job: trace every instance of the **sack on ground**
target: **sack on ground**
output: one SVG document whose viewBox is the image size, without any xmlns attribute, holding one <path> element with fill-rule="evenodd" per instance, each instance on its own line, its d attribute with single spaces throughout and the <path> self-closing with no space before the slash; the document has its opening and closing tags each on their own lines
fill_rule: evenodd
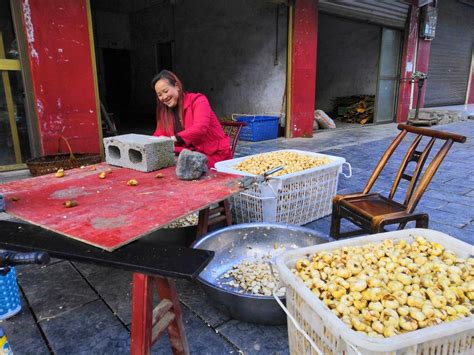
<svg viewBox="0 0 474 355">
<path fill-rule="evenodd" d="M 323 111 L 321 110 L 315 110 L 314 114 L 314 118 L 318 125 L 320 129 L 332 129 L 336 128 L 335 122 Z"/>
</svg>

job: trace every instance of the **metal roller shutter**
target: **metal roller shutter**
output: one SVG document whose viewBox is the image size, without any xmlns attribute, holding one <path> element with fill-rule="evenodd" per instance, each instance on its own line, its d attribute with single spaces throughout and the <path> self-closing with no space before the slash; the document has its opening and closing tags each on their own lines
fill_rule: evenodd
<svg viewBox="0 0 474 355">
<path fill-rule="evenodd" d="M 474 6 L 464 4 L 457 0 L 443 0 L 438 2 L 438 20 L 435 37 L 432 43 L 431 47 L 428 77 L 425 98 L 425 107 L 429 107 L 449 105 L 464 104 L 465 99 L 470 67 L 472 48 L 472 44 L 474 40 Z"/>
<path fill-rule="evenodd" d="M 324 12 L 340 16 L 366 21 L 390 27 L 400 28 L 404 28 L 408 12 L 409 6 L 401 1 L 387 0 L 360 0 L 356 1 L 350 0 L 335 1 L 329 0 L 319 0 L 319 9 Z"/>
</svg>

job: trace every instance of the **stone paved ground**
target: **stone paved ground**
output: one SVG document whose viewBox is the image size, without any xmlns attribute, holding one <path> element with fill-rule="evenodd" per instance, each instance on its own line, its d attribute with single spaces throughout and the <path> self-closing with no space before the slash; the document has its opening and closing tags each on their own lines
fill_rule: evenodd
<svg viewBox="0 0 474 355">
<path fill-rule="evenodd" d="M 2 323 L 15 354 L 127 354 L 129 350 L 129 332 L 131 316 L 131 274 L 123 271 L 59 260 L 54 260 L 49 266 L 42 268 L 32 266 L 18 270 L 23 308 L 20 314 Z M 288 354 L 286 327 L 254 325 L 233 320 L 214 309 L 198 286 L 186 281 L 178 281 L 178 290 L 184 310 L 184 316 L 191 354 L 219 354 L 243 352 L 247 354 Z M 436 128 L 467 135 L 469 140 L 464 144 L 455 144 L 420 203 L 419 209 L 430 213 L 430 226 L 474 245 L 474 159 L 473 154 L 474 122 L 468 121 L 442 126 Z M 285 148 L 302 149 L 343 156 L 352 164 L 353 178 L 340 177 L 339 192 L 360 191 L 380 156 L 397 132 L 395 125 L 386 125 L 319 133 L 312 139 L 277 140 L 257 143 L 241 142 L 238 151 L 238 156 Z M 375 187 L 375 191 L 388 191 L 390 178 L 397 168 L 391 164 Z M 329 216 L 307 225 L 327 234 L 329 230 Z M 166 337 L 154 346 L 153 353 L 170 354 Z M 393 159 L 399 162 L 401 157 L 397 154 Z"/>
</svg>

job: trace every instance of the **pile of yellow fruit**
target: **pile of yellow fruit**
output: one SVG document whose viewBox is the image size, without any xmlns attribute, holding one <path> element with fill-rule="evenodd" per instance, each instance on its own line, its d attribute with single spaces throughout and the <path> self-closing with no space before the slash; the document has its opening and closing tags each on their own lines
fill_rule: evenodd
<svg viewBox="0 0 474 355">
<path fill-rule="evenodd" d="M 444 248 L 441 244 L 429 241 L 418 235 L 411 244 L 404 240 L 394 241 L 388 239 L 383 242 L 319 252 L 308 259 L 298 259 L 292 272 L 333 312 L 350 328 L 374 337 L 389 337 L 411 331 L 474 315 L 474 258 L 460 258 L 453 252 Z"/>
<path fill-rule="evenodd" d="M 328 164 L 331 161 L 326 157 L 318 158 L 292 152 L 285 151 L 281 152 L 275 152 L 258 155 L 245 160 L 233 167 L 241 171 L 257 175 L 260 175 L 276 167 L 282 166 L 285 168 L 271 175 L 274 176 L 279 176 L 304 170 Z"/>
</svg>

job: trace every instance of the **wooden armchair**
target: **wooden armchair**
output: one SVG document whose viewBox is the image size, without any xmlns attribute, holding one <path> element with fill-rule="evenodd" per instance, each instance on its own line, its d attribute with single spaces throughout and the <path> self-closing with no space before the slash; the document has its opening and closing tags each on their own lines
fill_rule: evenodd
<svg viewBox="0 0 474 355">
<path fill-rule="evenodd" d="M 385 231 L 384 227 L 393 224 L 398 224 L 398 230 L 403 229 L 409 221 L 416 221 L 416 227 L 423 228 L 428 228 L 429 215 L 425 213 L 413 213 L 416 207 L 431 180 L 454 142 L 465 143 L 466 137 L 451 133 L 399 124 L 397 128 L 401 131 L 384 153 L 362 192 L 353 194 L 337 195 L 333 200 L 333 205 L 330 235 L 335 238 L 361 234 L 365 232 L 371 234 Z M 405 137 L 409 132 L 417 135 L 409 147 L 402 161 L 394 180 L 388 198 L 378 193 L 369 193 L 390 158 Z M 395 201 L 394 197 L 402 178 L 408 180 L 409 184 L 403 203 Z M 341 233 L 340 229 L 341 219 L 346 219 L 360 228 L 359 230 Z M 423 168 L 431 152 L 437 149 L 432 149 L 437 139 L 445 141 L 439 149 L 423 173 Z M 405 172 L 410 162 L 416 162 L 411 176 Z M 425 136 L 428 140 L 422 151 L 416 150 Z M 417 181 L 421 175 L 421 181 Z"/>
<path fill-rule="evenodd" d="M 221 121 L 221 124 L 225 134 L 230 137 L 231 145 L 232 156 L 233 158 L 234 154 L 239 138 L 242 127 L 246 126 L 246 122 L 237 122 Z"/>
<path fill-rule="evenodd" d="M 230 209 L 230 205 L 228 200 L 225 200 L 218 203 L 218 205 L 212 208 L 208 208 L 204 209 L 199 212 L 199 220 L 197 232 L 197 238 L 199 239 L 209 231 L 209 227 L 216 224 L 223 224 L 226 226 L 232 225 L 232 219 Z M 236 122 L 220 121 L 225 134 L 230 138 L 232 157 L 233 157 L 242 127 L 247 124 L 243 122 Z"/>
</svg>

